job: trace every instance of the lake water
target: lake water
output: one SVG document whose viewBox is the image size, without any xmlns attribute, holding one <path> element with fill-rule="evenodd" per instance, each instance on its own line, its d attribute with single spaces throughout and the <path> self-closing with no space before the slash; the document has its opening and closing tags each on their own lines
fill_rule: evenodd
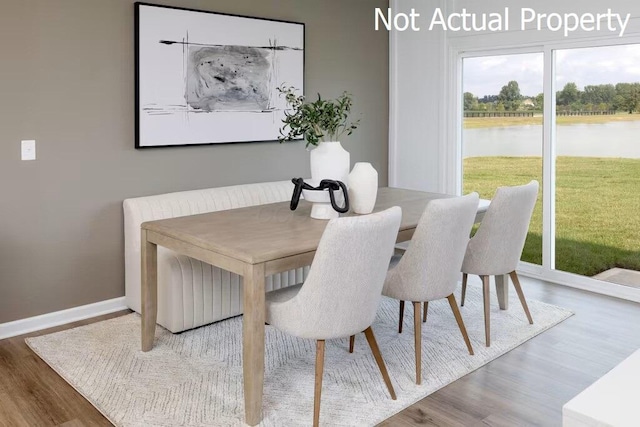
<svg viewBox="0 0 640 427">
<path fill-rule="evenodd" d="M 626 122 L 613 122 L 601 124 L 581 124 L 557 126 L 556 150 L 557 156 L 640 158 L 640 121 L 628 121 Z M 521 126 L 500 127 L 473 129 L 465 129 L 463 135 L 463 157 L 494 156 L 542 156 L 543 132 L 542 124 Z"/>
</svg>

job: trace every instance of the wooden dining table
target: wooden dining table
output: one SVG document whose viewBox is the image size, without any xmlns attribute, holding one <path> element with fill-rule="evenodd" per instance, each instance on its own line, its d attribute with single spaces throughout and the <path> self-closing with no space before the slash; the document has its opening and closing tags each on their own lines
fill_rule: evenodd
<svg viewBox="0 0 640 427">
<path fill-rule="evenodd" d="M 142 351 L 150 351 L 153 347 L 157 315 L 157 245 L 162 246 L 176 252 L 235 273 L 243 277 L 243 375 L 246 424 L 255 425 L 261 421 L 264 374 L 265 332 L 265 278 L 273 274 L 310 265 L 327 222 L 310 218 L 311 203 L 301 201 L 296 211 L 290 211 L 289 202 L 275 203 L 147 222 L 141 225 L 142 278 L 141 283 L 142 307 Z M 402 207 L 402 220 L 397 238 L 398 242 L 410 240 L 426 205 L 430 200 L 453 197 L 449 195 L 394 188 L 379 188 L 374 213 L 396 205 Z M 507 279 L 496 280 L 501 309 L 506 307 Z M 476 221 L 481 221 L 485 208 L 478 210 Z M 355 215 L 349 213 L 342 216 Z"/>
</svg>

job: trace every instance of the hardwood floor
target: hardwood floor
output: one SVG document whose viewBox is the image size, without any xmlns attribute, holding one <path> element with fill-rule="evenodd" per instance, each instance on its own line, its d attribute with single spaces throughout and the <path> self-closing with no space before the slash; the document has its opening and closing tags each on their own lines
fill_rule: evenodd
<svg viewBox="0 0 640 427">
<path fill-rule="evenodd" d="M 24 338 L 41 335 L 99 321 L 129 313 L 129 310 L 128 310 L 70 324 L 0 341 L 0 426 L 61 426 L 68 427 L 91 426 L 111 426 L 110 422 L 34 353 L 25 345 Z"/>
<path fill-rule="evenodd" d="M 539 300 L 571 309 L 576 315 L 513 350 L 503 356 L 436 392 L 382 423 L 384 427 L 431 426 L 561 426 L 561 406 L 640 347 L 640 304 L 634 303 L 520 277 L 526 298 Z M 126 311 L 23 336 L 0 341 L 0 426 L 110 426 L 109 422 L 90 404 L 33 353 L 24 342 L 24 337 L 40 335 L 129 313 Z M 429 342 L 429 322 L 423 326 L 423 340 Z M 481 286 L 479 279 L 470 277 L 468 286 Z M 520 309 L 516 304 L 509 309 Z"/>
<path fill-rule="evenodd" d="M 510 426 L 561 426 L 561 407 L 565 403 L 640 347 L 640 304 L 625 301 L 556 285 L 547 284 L 521 277 L 522 287 L 527 298 L 543 301 L 573 310 L 575 315 L 492 362 L 456 381 L 387 420 L 381 426 Z M 470 277 L 468 286 L 481 286 L 480 280 L 472 282 Z M 423 338 L 428 340 L 428 326 Z M 509 309 L 520 309 L 515 304 Z"/>
</svg>

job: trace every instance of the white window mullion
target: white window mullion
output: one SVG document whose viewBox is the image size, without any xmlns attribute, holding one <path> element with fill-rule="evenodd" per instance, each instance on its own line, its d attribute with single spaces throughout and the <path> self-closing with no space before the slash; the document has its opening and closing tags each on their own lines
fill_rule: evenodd
<svg viewBox="0 0 640 427">
<path fill-rule="evenodd" d="M 450 87 L 451 99 L 449 113 L 449 128 L 450 136 L 449 141 L 455 141 L 455 144 L 448 144 L 450 153 L 449 161 L 452 161 L 454 167 L 448 168 L 449 172 L 446 190 L 447 193 L 460 195 L 463 194 L 462 182 L 463 170 L 463 156 L 462 152 L 464 119 L 463 116 L 463 106 L 462 102 L 463 94 L 463 85 L 462 81 L 463 71 L 463 59 L 453 51 L 449 51 L 449 62 L 451 67 L 449 89 Z"/>
<path fill-rule="evenodd" d="M 543 119 L 543 181 L 542 185 L 543 193 L 543 225 L 542 248 L 542 266 L 549 271 L 555 268 L 555 191 L 556 173 L 555 162 L 556 146 L 555 142 L 556 115 L 555 60 L 555 51 L 545 46 L 544 53 L 544 64 L 543 87 L 544 98 Z"/>
</svg>

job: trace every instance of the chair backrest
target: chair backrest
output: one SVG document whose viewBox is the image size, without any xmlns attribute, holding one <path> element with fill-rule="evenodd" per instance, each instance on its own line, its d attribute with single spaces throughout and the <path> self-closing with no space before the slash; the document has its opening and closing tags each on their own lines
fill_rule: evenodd
<svg viewBox="0 0 640 427">
<path fill-rule="evenodd" d="M 516 269 L 523 250 L 532 214 L 537 199 L 539 184 L 534 180 L 525 185 L 509 187 L 499 187 L 496 192 L 477 232 L 469 243 L 463 264 L 462 271 L 469 274 L 488 275 L 506 274 Z"/>
<path fill-rule="evenodd" d="M 401 220 L 401 209 L 396 206 L 381 212 L 363 216 L 339 218 L 329 221 L 321 239 L 308 276 L 301 289 L 292 302 L 298 312 L 304 314 L 304 325 L 299 325 L 299 336 L 318 339 L 328 339 L 352 335 L 363 331 L 373 323 L 379 303 L 388 265 L 392 255 Z"/>
<path fill-rule="evenodd" d="M 460 270 L 479 203 L 479 197 L 476 192 L 462 197 L 434 200 L 428 203 L 407 249 L 395 268 L 390 271 L 386 286 L 394 286 L 393 295 L 401 295 L 409 301 L 428 301 L 446 297 L 454 292 L 460 275 Z"/>
</svg>

